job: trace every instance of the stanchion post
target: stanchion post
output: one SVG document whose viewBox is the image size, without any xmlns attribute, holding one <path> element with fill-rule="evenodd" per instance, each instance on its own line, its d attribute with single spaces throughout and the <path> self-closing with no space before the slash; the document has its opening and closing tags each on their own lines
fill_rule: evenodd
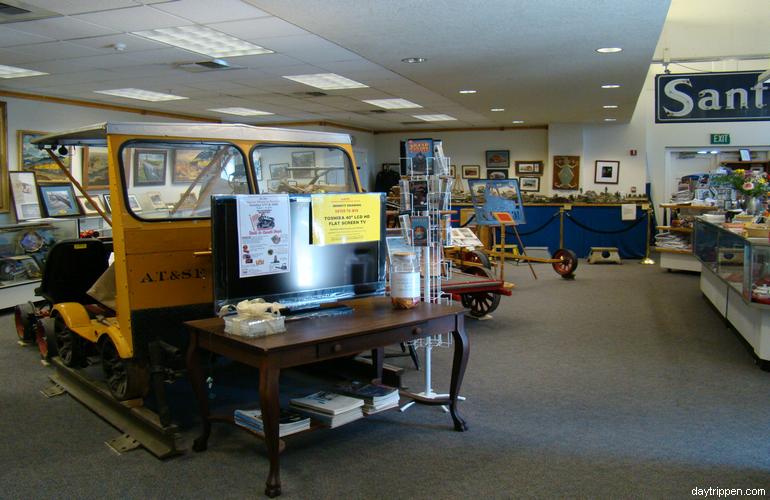
<svg viewBox="0 0 770 500">
<path fill-rule="evenodd" d="M 641 264 L 648 265 L 654 265 L 655 261 L 650 257 L 650 246 L 651 230 L 652 210 L 653 210 L 652 206 L 648 206 L 646 210 L 647 216 L 647 226 L 645 244 L 645 258 L 640 261 Z"/>
<path fill-rule="evenodd" d="M 560 221 L 560 225 L 559 234 L 560 235 L 559 246 L 560 249 L 565 248 L 564 241 L 564 217 L 565 209 L 564 205 L 562 205 L 559 210 Z"/>
</svg>

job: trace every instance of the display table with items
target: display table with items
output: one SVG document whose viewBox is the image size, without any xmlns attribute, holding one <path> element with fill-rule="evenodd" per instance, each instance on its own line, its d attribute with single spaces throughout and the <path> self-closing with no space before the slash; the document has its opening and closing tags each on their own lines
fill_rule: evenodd
<svg viewBox="0 0 770 500">
<path fill-rule="evenodd" d="M 663 225 L 657 226 L 658 231 L 655 237 L 655 245 L 654 250 L 660 254 L 660 268 L 671 270 L 682 270 L 700 272 L 700 264 L 693 254 L 692 239 L 693 227 L 696 216 L 709 212 L 718 211 L 718 207 L 705 205 L 668 203 L 659 205 L 663 210 Z"/>
<path fill-rule="evenodd" d="M 190 345 L 187 358 L 190 377 L 203 421 L 203 432 L 193 445 L 196 451 L 206 450 L 212 421 L 234 421 L 233 415 L 214 416 L 210 414 L 204 376 L 200 361 L 202 352 L 212 352 L 259 369 L 259 389 L 264 438 L 270 463 L 265 492 L 269 497 L 281 495 L 279 456 L 282 446 L 279 436 L 280 392 L 279 380 L 282 369 L 353 355 L 362 351 L 372 350 L 375 382 L 382 377 L 383 347 L 450 331 L 454 341 L 454 351 L 449 398 L 427 398 L 401 391 L 401 396 L 422 404 L 449 405 L 455 430 L 464 431 L 468 428 L 457 410 L 457 401 L 468 357 L 469 348 L 464 329 L 464 308 L 458 305 L 422 303 L 411 309 L 394 310 L 389 297 L 372 297 L 343 302 L 353 311 L 342 320 L 335 316 L 318 317 L 286 322 L 286 332 L 274 335 L 251 338 L 224 333 L 224 321 L 219 318 L 192 321 L 187 323 L 190 336 Z"/>
<path fill-rule="evenodd" d="M 695 223 L 693 243 L 695 254 L 701 265 L 700 289 L 721 315 L 725 317 L 751 347 L 760 367 L 765 370 L 770 370 L 770 245 L 767 235 L 761 238 L 744 237 L 744 230 L 733 223 L 725 227 L 720 223 L 711 223 L 699 218 Z"/>
</svg>

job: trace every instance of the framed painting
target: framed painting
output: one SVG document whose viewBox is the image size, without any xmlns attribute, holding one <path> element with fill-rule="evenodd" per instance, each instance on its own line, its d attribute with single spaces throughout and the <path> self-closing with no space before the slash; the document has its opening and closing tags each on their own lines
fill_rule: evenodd
<svg viewBox="0 0 770 500">
<path fill-rule="evenodd" d="M 456 174 L 457 170 L 456 169 L 456 165 L 450 165 L 450 171 L 449 173 L 450 177 L 455 178 L 456 178 Z"/>
<path fill-rule="evenodd" d="M 21 172 L 16 171 L 9 172 L 10 188 L 12 195 L 16 218 L 18 222 L 40 218 L 41 212 L 38 195 L 38 188 L 34 172 Z"/>
<path fill-rule="evenodd" d="M 167 151 L 154 149 L 136 149 L 134 153 L 133 174 L 133 186 L 144 186 L 165 185 L 166 181 L 167 159 Z"/>
<path fill-rule="evenodd" d="M 84 215 L 97 215 L 98 213 L 97 209 L 89 201 L 85 196 L 76 196 Z M 98 197 L 95 195 L 91 197 L 94 202 L 94 204 L 98 206 L 98 208 L 104 210 L 100 202 Z"/>
<path fill-rule="evenodd" d="M 106 147 L 91 147 L 85 146 L 82 151 L 82 184 L 85 190 L 97 190 L 108 189 L 109 185 L 108 155 Z"/>
<path fill-rule="evenodd" d="M 311 178 L 313 175 L 313 168 L 315 165 L 315 151 L 296 151 L 292 153 L 292 178 Z"/>
<path fill-rule="evenodd" d="M 480 165 L 462 165 L 462 178 L 467 179 L 480 179 Z"/>
<path fill-rule="evenodd" d="M 289 163 L 279 163 L 277 164 L 269 164 L 270 178 L 273 180 L 284 180 L 289 178 Z"/>
<path fill-rule="evenodd" d="M 128 202 L 130 210 L 135 213 L 143 211 L 141 205 L 138 200 L 137 196 L 133 194 L 129 194 L 127 197 Z"/>
<path fill-rule="evenodd" d="M 539 192 L 540 190 L 540 177 L 519 177 L 520 191 Z"/>
<path fill-rule="evenodd" d="M 111 195 L 109 194 L 104 194 L 102 195 L 103 201 L 103 206 L 105 210 L 107 213 L 111 213 Z"/>
<path fill-rule="evenodd" d="M 543 175 L 543 161 L 515 161 L 515 171 L 516 175 L 525 175 L 529 176 L 534 175 Z"/>
<path fill-rule="evenodd" d="M 172 172 L 172 183 L 177 184 L 189 184 L 195 181 L 210 164 L 217 150 L 198 148 L 200 149 L 176 149 L 174 155 L 174 162 Z"/>
<path fill-rule="evenodd" d="M 73 186 L 70 184 L 51 184 L 47 185 L 42 185 L 39 187 L 41 199 L 48 217 L 61 217 L 76 216 L 81 214 L 79 206 L 77 202 Z"/>
<path fill-rule="evenodd" d="M 0 212 L 8 212 L 10 208 L 8 176 L 6 175 L 8 171 L 7 119 L 6 104 L 5 102 L 0 101 Z"/>
<path fill-rule="evenodd" d="M 46 132 L 19 130 L 17 133 L 17 145 L 19 170 L 26 171 L 35 172 L 38 184 L 66 183 L 70 181 L 45 150 L 41 150 L 35 145 L 31 143 L 32 140 L 47 134 Z M 67 169 L 71 169 L 71 154 L 59 157 L 64 165 Z"/>
<path fill-rule="evenodd" d="M 510 150 L 491 150 L 486 152 L 486 168 L 509 168 L 510 164 Z"/>
<path fill-rule="evenodd" d="M 508 179 L 509 172 L 508 168 L 496 169 L 486 168 L 487 179 L 497 180 Z"/>
<path fill-rule="evenodd" d="M 580 156 L 553 155 L 553 189 L 568 190 L 575 190 L 579 188 Z"/>
<path fill-rule="evenodd" d="M 606 184 L 618 184 L 619 170 L 620 161 L 613 161 L 597 160 L 595 163 L 595 183 Z"/>
</svg>

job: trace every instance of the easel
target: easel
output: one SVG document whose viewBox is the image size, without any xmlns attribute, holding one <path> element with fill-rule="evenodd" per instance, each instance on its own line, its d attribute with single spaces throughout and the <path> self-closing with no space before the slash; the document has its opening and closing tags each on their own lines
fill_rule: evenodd
<svg viewBox="0 0 770 500">
<path fill-rule="evenodd" d="M 526 255 L 525 248 L 517 229 L 517 224 L 508 212 L 493 212 L 492 214 L 499 223 L 498 227 L 500 231 L 501 245 L 497 244 L 497 231 L 492 231 L 493 235 L 493 241 L 492 250 L 490 254 L 498 258 L 499 262 L 499 280 L 504 281 L 504 267 L 506 258 L 507 248 L 516 248 L 516 245 L 510 245 L 506 244 L 506 237 L 507 227 L 512 227 L 521 251 L 517 257 L 526 261 L 534 278 L 538 279 L 531 262 L 531 258 Z"/>
</svg>

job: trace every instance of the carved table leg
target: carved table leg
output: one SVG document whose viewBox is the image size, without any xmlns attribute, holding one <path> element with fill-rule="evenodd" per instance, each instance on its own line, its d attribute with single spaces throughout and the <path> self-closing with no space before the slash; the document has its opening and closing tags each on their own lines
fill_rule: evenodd
<svg viewBox="0 0 770 500">
<path fill-rule="evenodd" d="M 374 382 L 378 384 L 382 382 L 383 371 L 384 353 L 384 347 L 380 347 L 378 348 L 372 349 L 371 353 L 372 359 L 372 363 L 374 370 Z"/>
<path fill-rule="evenodd" d="M 266 446 L 270 463 L 268 477 L 266 483 L 265 494 L 271 498 L 281 495 L 280 470 L 279 456 L 280 450 L 279 427 L 280 404 L 279 397 L 279 387 L 280 369 L 268 365 L 266 362 L 260 369 L 259 380 L 260 401 Z"/>
<path fill-rule="evenodd" d="M 197 452 L 203 451 L 207 449 L 207 443 L 211 430 L 211 423 L 209 419 L 210 415 L 204 377 L 200 362 L 200 353 L 198 349 L 198 333 L 192 333 L 190 337 L 190 343 L 187 351 L 186 360 L 188 371 L 188 377 L 192 387 L 195 396 L 198 402 L 199 412 L 202 422 L 202 432 L 199 437 L 194 440 L 193 446 L 193 450 Z"/>
<path fill-rule="evenodd" d="M 466 422 L 460 415 L 457 408 L 457 400 L 467 364 L 469 349 L 468 339 L 464 329 L 464 314 L 456 315 L 456 329 L 452 332 L 454 343 L 454 353 L 451 377 L 450 394 L 450 412 L 454 422 L 455 430 L 463 432 L 468 429 Z"/>
</svg>

